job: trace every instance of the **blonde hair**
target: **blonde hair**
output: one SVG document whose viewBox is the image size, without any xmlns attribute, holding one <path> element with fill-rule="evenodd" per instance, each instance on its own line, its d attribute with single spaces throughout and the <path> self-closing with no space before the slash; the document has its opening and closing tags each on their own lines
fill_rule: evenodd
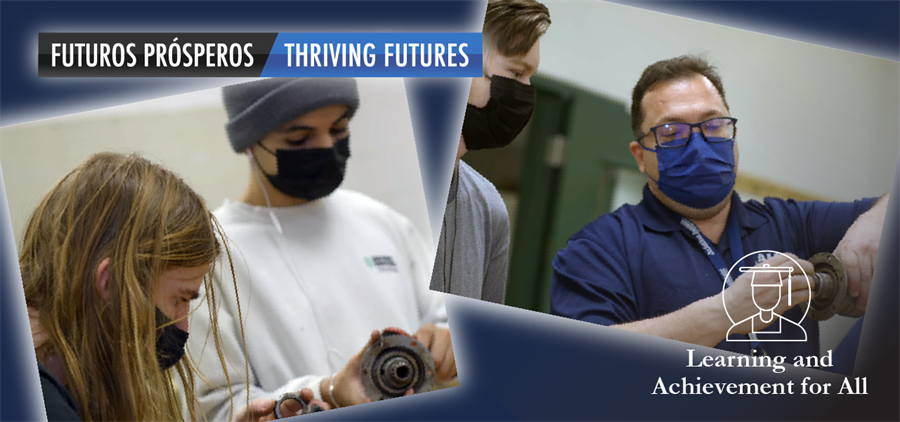
<svg viewBox="0 0 900 422">
<path fill-rule="evenodd" d="M 217 303 L 212 275 L 221 250 L 217 235 L 224 239 L 220 226 L 201 198 L 177 175 L 135 154 L 100 153 L 90 157 L 60 180 L 40 203 L 29 220 L 19 258 L 27 305 L 38 311 L 40 325 L 48 340 L 36 348 L 37 359 L 45 363 L 52 355 L 62 363 L 68 390 L 76 401 L 82 420 L 169 420 L 182 418 L 172 375 L 177 371 L 182 381 L 191 419 L 197 419 L 194 403 L 195 370 L 187 359 L 181 359 L 174 371 L 162 371 L 156 357 L 157 336 L 155 290 L 162 273 L 170 267 L 192 267 L 210 264 L 210 271 L 202 280 L 211 318 L 211 333 L 217 345 L 221 344 L 216 317 Z M 108 300 L 103 299 L 95 278 L 96 269 L 104 258 L 109 258 L 107 290 Z M 218 355 L 224 369 L 225 363 L 221 350 Z M 225 252 L 230 265 L 230 254 L 226 247 Z"/>
</svg>

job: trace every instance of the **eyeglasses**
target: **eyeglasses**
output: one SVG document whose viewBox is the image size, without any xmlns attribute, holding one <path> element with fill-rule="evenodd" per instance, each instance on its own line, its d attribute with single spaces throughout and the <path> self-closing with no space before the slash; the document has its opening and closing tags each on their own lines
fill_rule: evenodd
<svg viewBox="0 0 900 422">
<path fill-rule="evenodd" d="M 693 124 L 685 123 L 668 123 L 652 127 L 648 131 L 637 138 L 638 143 L 643 138 L 653 132 L 658 147 L 663 148 L 675 148 L 682 147 L 688 144 L 694 127 L 700 128 L 701 133 L 706 141 L 710 143 L 725 142 L 733 140 L 735 133 L 735 126 L 738 119 L 731 117 L 717 117 Z"/>
</svg>

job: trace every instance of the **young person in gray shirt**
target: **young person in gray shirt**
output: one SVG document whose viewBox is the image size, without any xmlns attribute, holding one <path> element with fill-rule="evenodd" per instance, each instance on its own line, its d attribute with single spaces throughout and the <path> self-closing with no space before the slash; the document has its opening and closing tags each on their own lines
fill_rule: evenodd
<svg viewBox="0 0 900 422">
<path fill-rule="evenodd" d="M 509 239 L 509 219 L 507 210 L 496 188 L 486 179 L 460 159 L 467 151 L 505 147 L 520 133 L 530 118 L 534 108 L 535 94 L 529 80 L 536 72 L 540 61 L 539 40 L 551 23 L 548 8 L 535 0 L 490 0 L 487 6 L 484 27 L 484 76 L 473 79 L 461 135 L 430 287 L 434 290 L 503 304 L 508 267 Z"/>
</svg>

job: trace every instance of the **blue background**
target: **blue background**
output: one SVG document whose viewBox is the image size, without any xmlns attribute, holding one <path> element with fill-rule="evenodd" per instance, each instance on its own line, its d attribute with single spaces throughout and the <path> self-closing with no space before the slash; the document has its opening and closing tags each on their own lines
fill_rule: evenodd
<svg viewBox="0 0 900 422">
<path fill-rule="evenodd" d="M 667 383 L 701 376 L 703 382 L 784 382 L 810 376 L 813 381 L 839 383 L 842 378 L 820 372 L 789 367 L 783 375 L 770 370 L 686 368 L 686 344 L 464 299 L 447 299 L 462 387 L 311 416 L 323 420 L 492 420 L 515 419 L 544 420 L 673 420 L 900 419 L 897 402 L 900 331 L 898 304 L 898 223 L 900 219 L 896 191 L 889 207 L 872 296 L 858 354 L 857 376 L 868 376 L 868 396 L 662 396 L 650 394 L 659 376 Z M 3 2 L 0 8 L 0 124 L 5 125 L 93 107 L 105 101 L 129 102 L 227 84 L 227 80 L 141 79 L 72 79 L 40 80 L 35 76 L 38 31 L 211 31 L 300 32 L 347 31 L 471 32 L 473 19 L 482 20 L 485 2 L 93 2 Z M 900 57 L 900 7 L 897 2 L 641 2 L 621 2 L 716 23 L 721 23 L 896 60 Z M 34 377 L 20 282 L 4 192 L 0 212 L 0 362 L 0 420 L 31 420 L 43 417 L 40 399 L 22 385 Z M 445 146 L 458 140 L 459 121 L 450 121 L 447 116 L 461 116 L 468 82 L 459 80 L 427 79 L 406 82 L 429 209 L 443 204 L 431 198 L 447 194 L 439 176 L 451 159 Z M 705 354 L 717 354 L 712 350 L 696 347 Z"/>
<path fill-rule="evenodd" d="M 278 35 L 260 77 L 479 77 L 483 74 L 481 32 L 474 33 L 282 33 Z M 398 45 L 405 43 L 428 44 L 443 44 L 439 67 L 436 46 L 428 50 L 432 52 L 427 61 L 431 64 L 425 68 L 421 63 L 422 52 L 417 48 L 414 64 L 412 49 L 404 49 Z M 344 58 L 338 55 L 336 66 L 331 55 L 323 51 L 318 54 L 319 66 L 313 66 L 312 44 L 317 44 L 324 49 L 326 44 L 332 44 L 339 49 L 342 43 L 346 44 Z M 349 49 L 350 44 L 360 46 L 359 64 L 351 64 Z M 297 67 L 296 49 L 298 45 L 307 44 L 305 67 L 303 58 Z M 284 43 L 292 43 L 290 54 L 290 66 L 287 63 L 288 50 Z M 391 44 L 391 57 L 386 59 L 386 44 Z M 452 49 L 454 56 L 451 62 L 448 50 L 451 44 L 455 44 Z M 402 54 L 404 66 L 398 64 L 398 54 Z M 373 66 L 365 64 L 371 54 Z M 373 48 L 364 50 L 369 42 Z"/>
</svg>

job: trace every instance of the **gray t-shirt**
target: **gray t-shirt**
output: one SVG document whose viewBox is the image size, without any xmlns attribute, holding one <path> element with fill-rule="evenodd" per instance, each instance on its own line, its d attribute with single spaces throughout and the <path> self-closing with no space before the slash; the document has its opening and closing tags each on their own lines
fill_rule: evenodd
<svg viewBox="0 0 900 422">
<path fill-rule="evenodd" d="M 494 185 L 461 160 L 452 179 L 430 286 L 432 290 L 503 304 L 508 268 L 508 257 L 510 237 L 508 213 L 500 195 Z"/>
</svg>

